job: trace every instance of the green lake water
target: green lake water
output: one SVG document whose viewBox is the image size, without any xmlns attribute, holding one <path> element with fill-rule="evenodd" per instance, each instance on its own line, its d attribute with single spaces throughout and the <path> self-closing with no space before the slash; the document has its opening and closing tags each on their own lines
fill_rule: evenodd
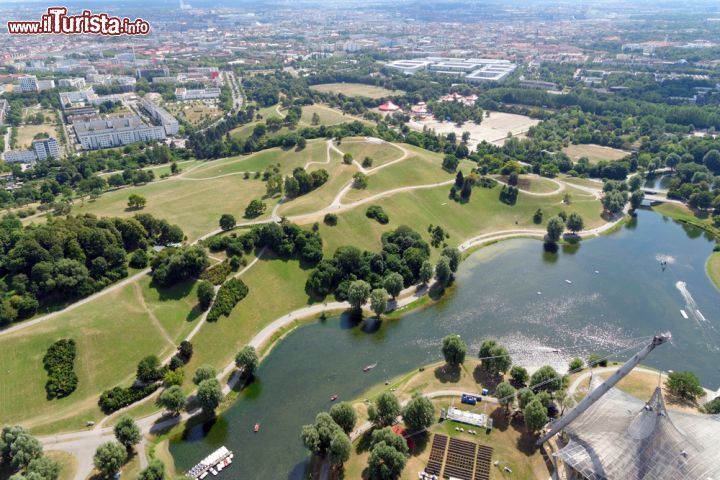
<svg viewBox="0 0 720 480">
<path fill-rule="evenodd" d="M 312 422 L 317 412 L 331 407 L 330 396 L 336 394 L 348 400 L 360 397 L 369 387 L 441 358 L 440 347 L 442 337 L 459 333 L 468 344 L 471 355 L 476 355 L 482 339 L 493 336 L 508 346 L 515 362 L 528 366 L 551 364 L 565 370 L 568 359 L 594 352 L 608 354 L 629 347 L 633 353 L 640 338 L 670 329 L 674 340 L 651 354 L 644 363 L 660 369 L 693 370 L 708 388 L 720 388 L 720 295 L 707 277 L 704 266 L 714 244 L 702 231 L 684 226 L 650 211 L 640 211 L 637 218 L 615 233 L 561 249 L 556 255 L 544 252 L 542 242 L 521 239 L 502 242 L 477 251 L 460 265 L 455 285 L 442 301 L 397 320 L 380 322 L 370 318 L 359 324 L 342 315 L 300 327 L 281 341 L 258 369 L 256 382 L 213 424 L 188 429 L 182 438 L 170 443 L 178 471 L 184 471 L 222 444 L 235 452 L 234 465 L 219 475 L 227 479 L 302 479 L 308 457 L 299 438 L 301 425 Z M 378 362 L 377 368 L 363 374 L 363 366 Z M 255 422 L 263 426 L 258 434 L 251 432 Z M 684 319 L 679 310 L 684 309 L 690 318 Z"/>
</svg>

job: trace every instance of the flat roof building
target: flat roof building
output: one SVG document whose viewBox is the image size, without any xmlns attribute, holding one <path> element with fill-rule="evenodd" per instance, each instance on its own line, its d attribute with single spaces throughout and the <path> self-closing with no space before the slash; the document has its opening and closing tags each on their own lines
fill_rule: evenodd
<svg viewBox="0 0 720 480">
<path fill-rule="evenodd" d="M 27 75 L 19 78 L 19 84 L 21 92 L 27 93 L 28 92 L 35 92 L 39 91 L 38 83 L 36 75 Z"/>
<path fill-rule="evenodd" d="M 57 140 L 52 137 L 47 137 L 49 138 L 37 139 L 32 142 L 32 146 L 38 160 L 43 160 L 49 158 L 60 158 L 60 151 Z"/>
<path fill-rule="evenodd" d="M 215 99 L 219 98 L 221 92 L 220 88 L 191 89 L 181 88 L 176 88 L 175 93 L 177 99 L 181 101 L 200 99 Z"/>
<path fill-rule="evenodd" d="M 166 136 L 164 127 L 147 125 L 136 115 L 86 121 L 82 121 L 72 124 L 78 141 L 84 150 L 90 150 L 122 146 L 143 141 L 164 140 Z"/>
<path fill-rule="evenodd" d="M 163 108 L 146 98 L 143 98 L 141 103 L 145 111 L 150 115 L 152 119 L 160 123 L 164 127 L 166 135 L 176 135 L 179 131 L 179 123 L 172 115 Z"/>
<path fill-rule="evenodd" d="M 450 75 L 460 77 L 472 82 L 489 81 L 502 81 L 516 69 L 516 65 L 507 60 L 499 59 L 469 58 L 469 59 L 449 57 L 426 57 L 426 58 L 407 60 L 398 60 L 388 63 L 387 67 L 398 70 L 406 74 L 414 74 L 420 71 L 427 71 L 443 75 Z"/>
<path fill-rule="evenodd" d="M 8 150 L 3 154 L 3 158 L 6 163 L 13 163 L 32 164 L 36 163 L 37 159 L 36 154 L 34 150 Z"/>
</svg>

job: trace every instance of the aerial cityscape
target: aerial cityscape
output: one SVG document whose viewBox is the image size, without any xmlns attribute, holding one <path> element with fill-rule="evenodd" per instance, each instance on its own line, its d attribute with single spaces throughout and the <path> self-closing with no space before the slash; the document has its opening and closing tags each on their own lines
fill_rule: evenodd
<svg viewBox="0 0 720 480">
<path fill-rule="evenodd" d="M 720 2 L 707 0 L 488 0 L 248 0 L 70 1 L 61 5 L 37 0 L 0 1 L 0 427 L 0 480 L 176 479 L 449 480 L 703 480 L 720 479 L 720 76 Z"/>
</svg>

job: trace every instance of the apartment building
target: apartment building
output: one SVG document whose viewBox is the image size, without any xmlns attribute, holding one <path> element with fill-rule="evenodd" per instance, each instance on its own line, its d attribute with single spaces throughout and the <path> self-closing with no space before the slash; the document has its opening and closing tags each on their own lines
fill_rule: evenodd
<svg viewBox="0 0 720 480">
<path fill-rule="evenodd" d="M 99 119 L 74 123 L 73 128 L 78 141 L 84 150 L 90 150 L 115 147 L 145 141 L 162 140 L 166 138 L 165 127 L 148 125 L 137 115 L 131 115 L 104 119 Z"/>
<path fill-rule="evenodd" d="M 150 116 L 154 120 L 162 125 L 167 135 L 176 135 L 179 131 L 179 122 L 167 111 L 147 98 L 142 98 L 141 103 L 143 108 Z"/>
</svg>

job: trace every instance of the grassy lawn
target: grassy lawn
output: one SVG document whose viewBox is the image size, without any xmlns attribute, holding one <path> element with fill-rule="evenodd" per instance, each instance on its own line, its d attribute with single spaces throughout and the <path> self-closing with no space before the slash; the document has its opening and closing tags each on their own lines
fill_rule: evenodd
<svg viewBox="0 0 720 480">
<path fill-rule="evenodd" d="M 178 119 L 182 119 L 195 126 L 202 124 L 208 124 L 213 122 L 224 113 L 219 109 L 217 105 L 210 104 L 200 101 L 193 101 L 191 102 L 171 102 L 164 105 L 167 110 Z"/>
<path fill-rule="evenodd" d="M 369 85 L 353 83 L 330 83 L 311 86 L 310 88 L 317 91 L 326 93 L 330 92 L 350 96 L 362 96 L 374 99 L 395 95 L 401 95 L 405 93 L 400 90 L 393 91 L 380 87 Z"/>
<path fill-rule="evenodd" d="M 663 215 L 687 224 L 693 225 L 707 231 L 712 234 L 718 239 L 720 236 L 720 229 L 713 226 L 712 219 L 708 213 L 704 212 L 697 212 L 692 210 L 685 205 L 674 203 L 662 203 L 651 208 Z"/>
<path fill-rule="evenodd" d="M 603 181 L 597 181 L 587 178 L 573 177 L 562 175 L 559 178 L 564 182 L 580 186 L 588 187 L 593 188 L 600 190 L 603 186 Z"/>
<path fill-rule="evenodd" d="M 592 165 L 601 161 L 614 161 L 623 158 L 629 154 L 629 152 L 623 150 L 592 144 L 579 144 L 575 145 L 570 145 L 562 150 L 574 162 L 578 161 L 581 157 L 587 157 Z"/>
<path fill-rule="evenodd" d="M 370 122 L 361 118 L 345 114 L 341 111 L 322 104 L 316 104 L 302 107 L 302 113 L 300 123 L 310 126 L 312 126 L 312 117 L 316 112 L 320 120 L 318 125 L 325 125 L 330 126 L 348 122 L 359 121 L 369 124 Z"/>
<path fill-rule="evenodd" d="M 366 217 L 365 213 L 369 204 L 363 204 L 351 210 L 338 214 L 338 225 L 332 228 L 321 223 L 320 228 L 326 254 L 332 254 L 337 247 L 350 244 L 373 251 L 381 249 L 380 234 L 403 224 L 411 227 L 420 233 L 429 241 L 427 228 L 430 224 L 442 226 L 451 236 L 447 241 L 449 245 L 457 245 L 474 236 L 498 230 L 527 228 L 534 229 L 543 229 L 544 225 L 533 224 L 532 217 L 537 208 L 542 208 L 545 221 L 562 210 L 579 213 L 584 219 L 586 228 L 592 228 L 605 223 L 600 216 L 602 209 L 600 202 L 583 192 L 568 188 L 556 195 L 539 197 L 520 193 L 517 203 L 513 207 L 499 201 L 500 185 L 492 189 L 475 188 L 468 203 L 455 202 L 448 198 L 449 185 L 398 193 L 370 203 L 381 205 L 391 220 L 386 226 Z M 571 205 L 561 205 L 562 198 L 565 193 L 570 193 L 572 200 Z M 433 249 L 436 256 L 439 250 Z"/>
<path fill-rule="evenodd" d="M 137 282 L 127 285 L 96 300 L 48 321 L 0 338 L 0 363 L 5 366 L 0 372 L 0 423 L 22 422 L 40 432 L 83 428 L 86 421 L 103 417 L 97 406 L 97 397 L 101 391 L 131 379 L 134 375 L 137 362 L 146 355 L 155 354 L 162 357 L 173 352 L 176 345 L 195 324 L 197 318 L 195 289 L 190 281 L 160 292 L 149 285 L 149 278 Z M 79 378 L 78 389 L 65 399 L 48 401 L 45 396 L 44 385 L 47 377 L 42 365 L 42 359 L 49 345 L 60 338 L 73 338 L 77 343 L 78 356 L 75 362 L 75 371 Z"/>
<path fill-rule="evenodd" d="M 63 451 L 51 450 L 44 452 L 46 456 L 55 461 L 60 465 L 60 474 L 57 480 L 73 480 L 77 469 L 77 459 L 71 454 Z"/>
<path fill-rule="evenodd" d="M 377 167 L 396 159 L 400 158 L 404 153 L 392 143 L 378 141 L 368 141 L 363 138 L 345 138 L 338 147 L 341 151 L 351 154 L 355 160 L 362 164 L 363 160 L 369 156 L 373 161 L 372 168 Z"/>
<path fill-rule="evenodd" d="M 284 114 L 278 114 L 275 106 L 261 108 L 256 111 L 256 118 L 259 114 L 260 119 L 238 127 L 230 131 L 231 136 L 235 136 L 239 138 L 246 138 L 250 136 L 254 128 L 258 124 L 263 123 L 267 118 L 274 117 L 284 117 Z"/>
<path fill-rule="evenodd" d="M 30 149 L 32 142 L 37 134 L 45 133 L 49 136 L 57 138 L 56 125 L 51 123 L 46 123 L 38 125 L 25 125 L 17 127 L 17 149 Z"/>
<path fill-rule="evenodd" d="M 720 252 L 714 252 L 708 259 L 706 265 L 706 270 L 708 275 L 712 281 L 716 288 L 720 289 Z"/>
<path fill-rule="evenodd" d="M 148 213 L 181 226 L 190 241 L 217 228 L 218 220 L 223 213 L 233 214 L 239 222 L 243 217 L 245 208 L 252 199 L 262 197 L 265 192 L 265 184 L 258 180 L 245 180 L 240 176 L 230 176 L 209 181 L 191 181 L 176 177 L 162 181 L 157 181 L 141 186 L 124 188 L 106 193 L 93 201 L 85 200 L 84 204 L 76 201 L 73 207 L 73 214 L 93 213 L 99 216 L 116 216 L 123 217 L 132 216 L 139 212 Z M 127 210 L 127 197 L 134 193 L 147 198 L 147 205 L 141 210 Z M 269 204 L 268 211 L 272 208 Z"/>
</svg>

